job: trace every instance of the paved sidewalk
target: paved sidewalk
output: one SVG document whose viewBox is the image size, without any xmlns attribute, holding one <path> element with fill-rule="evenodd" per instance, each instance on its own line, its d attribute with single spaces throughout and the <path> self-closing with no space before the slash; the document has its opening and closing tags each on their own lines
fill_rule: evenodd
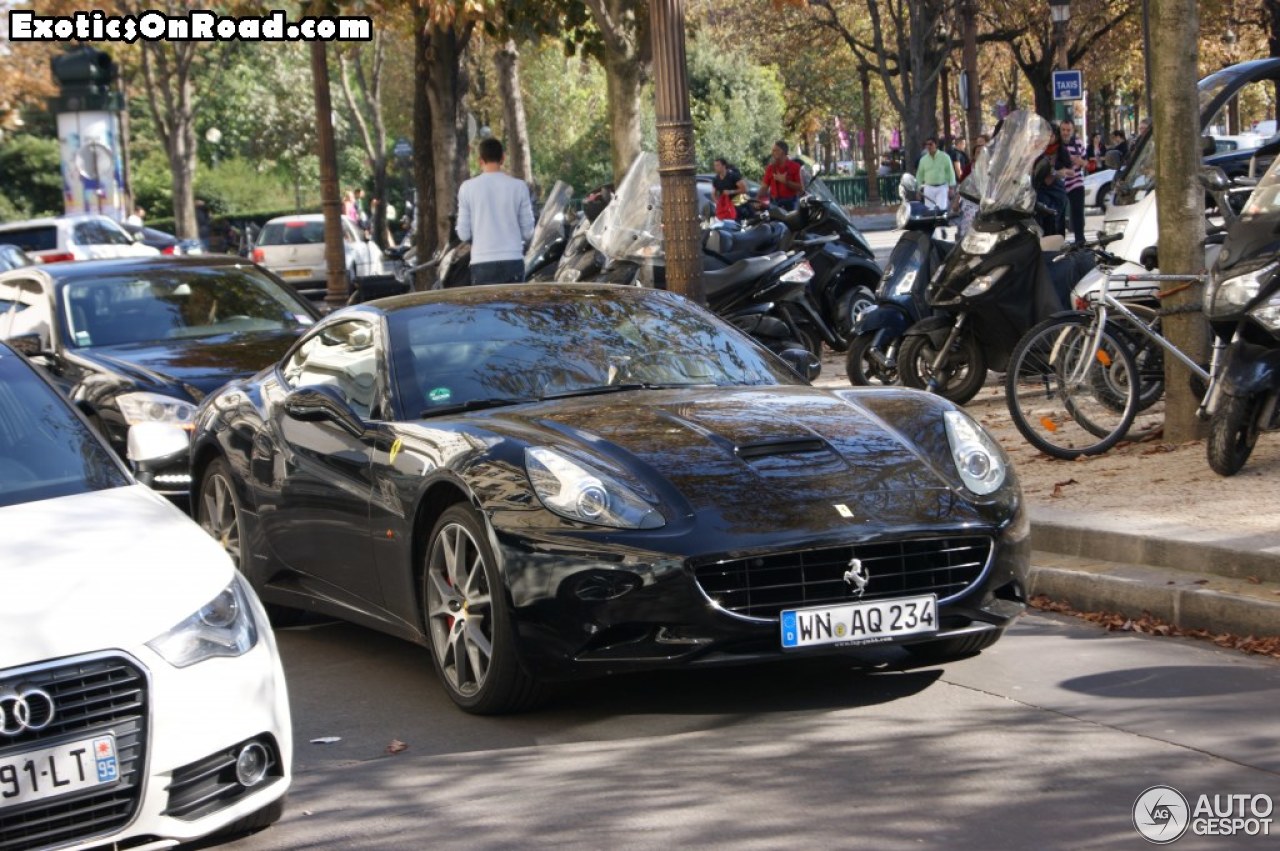
<svg viewBox="0 0 1280 851">
<path fill-rule="evenodd" d="M 1244 471 L 1226 480 L 1208 470 L 1203 441 L 1175 447 L 1155 441 L 1123 445 L 1102 456 L 1069 463 L 1050 458 L 1030 447 L 1012 426 L 999 387 L 990 384 L 967 408 L 1005 446 L 1020 478 L 1032 520 L 1033 560 L 1032 594 L 1043 594 L 1083 611 L 1112 611 L 1136 618 L 1145 612 L 1182 628 L 1257 637 L 1280 635 L 1280 436 L 1264 434 Z M 848 387 L 842 355 L 826 352 L 819 386 Z"/>
</svg>

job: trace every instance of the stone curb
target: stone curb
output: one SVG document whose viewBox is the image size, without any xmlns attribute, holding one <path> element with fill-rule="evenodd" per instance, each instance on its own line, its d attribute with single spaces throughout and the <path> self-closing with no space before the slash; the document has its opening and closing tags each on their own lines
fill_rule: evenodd
<svg viewBox="0 0 1280 851">
<path fill-rule="evenodd" d="M 1205 629 L 1211 632 L 1260 637 L 1280 634 L 1280 596 L 1274 603 L 1261 595 L 1275 592 L 1264 586 L 1252 594 L 1235 589 L 1222 590 L 1197 584 L 1196 574 L 1146 566 L 1097 563 L 1092 565 L 1046 564 L 1042 555 L 1030 573 L 1030 593 L 1066 602 L 1079 611 L 1111 611 L 1135 618 L 1145 612 L 1184 629 Z"/>
</svg>

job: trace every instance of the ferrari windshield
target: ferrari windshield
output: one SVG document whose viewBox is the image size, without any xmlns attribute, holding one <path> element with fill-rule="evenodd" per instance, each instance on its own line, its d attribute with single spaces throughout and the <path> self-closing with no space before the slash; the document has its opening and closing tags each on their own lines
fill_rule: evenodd
<svg viewBox="0 0 1280 851">
<path fill-rule="evenodd" d="M 662 197 L 657 155 L 643 152 L 637 157 L 608 205 L 593 222 L 587 237 L 592 246 L 613 260 L 636 260 L 657 259 L 663 257 L 662 228 Z"/>
<path fill-rule="evenodd" d="M 389 313 L 388 326 L 399 397 L 408 416 L 464 406 L 487 406 L 504 400 L 522 401 L 593 392 L 615 385 L 658 387 L 707 385 L 726 386 L 801 384 L 805 383 L 771 354 L 711 314 L 668 292 L 634 288 L 559 285 L 553 288 L 495 289 L 469 292 L 464 300 L 429 302 Z"/>
<path fill-rule="evenodd" d="M 1037 158 L 1044 153 L 1052 135 L 1051 128 L 1043 118 L 1033 112 L 1018 110 L 1006 117 L 997 136 L 979 155 L 966 193 L 977 199 L 982 213 L 1009 210 L 1031 213 L 1035 208 L 1035 196 L 1031 184 L 1031 170 Z"/>
<path fill-rule="evenodd" d="M 60 289 L 67 340 L 76 348 L 82 348 L 292 329 L 313 323 L 312 315 L 294 295 L 251 267 L 217 266 L 160 267 L 116 275 L 75 279 Z"/>
</svg>

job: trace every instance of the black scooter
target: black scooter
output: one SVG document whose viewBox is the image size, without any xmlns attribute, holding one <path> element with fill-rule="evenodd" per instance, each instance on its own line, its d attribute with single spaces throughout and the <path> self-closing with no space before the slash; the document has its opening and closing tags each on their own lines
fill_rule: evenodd
<svg viewBox="0 0 1280 851">
<path fill-rule="evenodd" d="M 901 178 L 900 191 L 902 199 L 897 218 L 898 227 L 904 231 L 891 254 L 876 294 L 875 306 L 861 314 L 853 329 L 846 359 L 848 377 L 852 385 L 893 384 L 898 382 L 898 355 L 904 335 L 908 328 L 932 313 L 926 299 L 926 291 L 934 272 L 942 266 L 955 243 L 935 238 L 934 231 L 951 223 L 948 214 L 922 199 L 914 175 L 906 174 Z"/>
<path fill-rule="evenodd" d="M 572 194 L 572 187 L 562 181 L 557 181 L 548 194 L 525 254 L 525 281 L 547 281 L 554 280 L 556 270 L 563 255 L 572 229 L 576 221 L 568 209 Z"/>
<path fill-rule="evenodd" d="M 1062 237 L 1044 238 L 1034 216 L 1043 212 L 1036 202 L 1031 181 L 1044 176 L 1030 171 L 1051 137 L 1048 123 L 1033 113 L 1018 111 L 1006 117 L 1000 136 L 980 156 L 974 188 L 981 207 L 970 229 L 928 286 L 927 301 L 935 314 L 908 328 L 898 361 L 903 384 L 935 392 L 960 405 L 970 401 L 982 387 L 989 369 L 1003 372 L 1018 341 L 1033 325 L 1066 308 L 1071 287 L 1097 262 L 1092 252 L 1076 251 L 1059 254 Z M 1045 158 L 1037 166 L 1046 170 L 1052 166 Z"/>
<path fill-rule="evenodd" d="M 1276 158 L 1254 189 L 1239 216 L 1228 216 L 1228 234 L 1212 270 L 1202 307 L 1216 337 L 1215 367 L 1203 409 L 1211 423 L 1206 455 L 1210 466 L 1218 475 L 1232 476 L 1244 466 L 1261 432 L 1280 429 L 1280 297 L 1280 250 L 1275 237 L 1280 228 L 1280 157 Z M 1224 194 L 1230 183 L 1220 168 L 1212 167 L 1201 178 L 1209 190 Z"/>
</svg>

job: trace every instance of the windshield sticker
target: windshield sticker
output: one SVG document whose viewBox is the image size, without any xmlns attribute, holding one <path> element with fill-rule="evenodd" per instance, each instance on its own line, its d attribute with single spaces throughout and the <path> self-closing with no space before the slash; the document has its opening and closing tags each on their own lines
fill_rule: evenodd
<svg viewBox="0 0 1280 851">
<path fill-rule="evenodd" d="M 447 402 L 451 399 L 452 393 L 450 389 L 446 387 L 439 387 L 431 390 L 428 395 L 429 401 L 436 404 Z"/>
</svg>

